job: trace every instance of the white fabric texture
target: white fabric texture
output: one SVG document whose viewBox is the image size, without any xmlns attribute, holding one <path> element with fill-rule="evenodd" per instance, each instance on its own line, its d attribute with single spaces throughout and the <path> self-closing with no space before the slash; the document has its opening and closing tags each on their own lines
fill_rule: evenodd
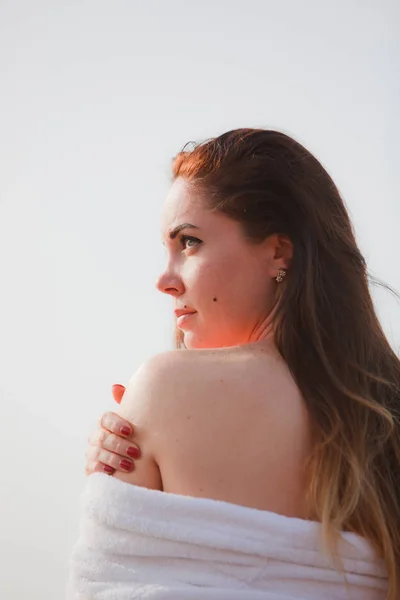
<svg viewBox="0 0 400 600">
<path fill-rule="evenodd" d="M 364 539 L 354 534 L 343 533 L 339 548 L 344 572 L 338 571 L 322 552 L 320 544 L 320 524 L 214 500 L 189 497 L 134 486 L 104 474 L 96 473 L 88 477 L 81 504 L 82 513 L 79 539 L 72 552 L 67 595 L 68 600 L 211 600 L 381 600 L 386 597 L 387 577 L 384 566 Z"/>
</svg>

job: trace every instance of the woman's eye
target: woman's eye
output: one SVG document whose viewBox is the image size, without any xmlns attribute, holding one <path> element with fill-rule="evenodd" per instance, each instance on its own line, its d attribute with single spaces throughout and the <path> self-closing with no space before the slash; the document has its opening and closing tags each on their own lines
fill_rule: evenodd
<svg viewBox="0 0 400 600">
<path fill-rule="evenodd" d="M 180 239 L 181 245 L 182 245 L 184 249 L 191 248 L 192 248 L 202 243 L 201 240 L 198 239 L 194 237 L 183 235 L 182 235 Z"/>
</svg>

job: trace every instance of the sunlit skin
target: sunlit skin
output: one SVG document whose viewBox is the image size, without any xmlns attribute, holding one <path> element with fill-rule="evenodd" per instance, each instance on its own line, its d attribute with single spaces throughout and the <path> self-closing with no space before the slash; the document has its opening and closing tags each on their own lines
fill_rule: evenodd
<svg viewBox="0 0 400 600">
<path fill-rule="evenodd" d="M 288 269 L 292 253 L 292 244 L 286 236 L 275 234 L 260 244 L 251 244 L 244 237 L 240 224 L 223 214 L 210 211 L 199 194 L 194 191 L 186 180 L 179 178 L 174 181 L 165 202 L 162 214 L 162 237 L 167 250 L 167 263 L 157 282 L 157 289 L 174 297 L 174 308 L 197 311 L 178 327 L 184 332 L 184 342 L 187 349 L 226 347 L 256 342 L 272 337 L 271 317 L 276 297 L 276 276 L 279 268 Z"/>
</svg>

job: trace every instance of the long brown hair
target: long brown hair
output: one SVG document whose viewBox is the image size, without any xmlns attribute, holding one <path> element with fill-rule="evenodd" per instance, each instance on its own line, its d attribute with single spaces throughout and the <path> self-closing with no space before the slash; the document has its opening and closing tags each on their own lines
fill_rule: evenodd
<svg viewBox="0 0 400 600">
<path fill-rule="evenodd" d="M 182 151 L 174 159 L 172 167 L 173 178 L 183 177 L 201 193 L 209 209 L 221 212 L 240 223 L 249 243 L 259 243 L 273 233 L 287 234 L 294 244 L 294 256 L 288 273 L 280 287 L 284 291 L 279 296 L 274 324 L 275 342 L 299 386 L 315 425 L 317 435 L 313 453 L 308 464 L 310 478 L 309 495 L 311 509 L 310 518 L 321 521 L 324 544 L 334 553 L 340 531 L 352 531 L 368 539 L 385 561 L 389 577 L 389 599 L 394 600 L 400 592 L 400 362 L 385 336 L 375 312 L 369 289 L 369 278 L 365 261 L 357 245 L 347 210 L 333 181 L 321 164 L 302 145 L 281 132 L 258 129 L 237 129 Z"/>
</svg>

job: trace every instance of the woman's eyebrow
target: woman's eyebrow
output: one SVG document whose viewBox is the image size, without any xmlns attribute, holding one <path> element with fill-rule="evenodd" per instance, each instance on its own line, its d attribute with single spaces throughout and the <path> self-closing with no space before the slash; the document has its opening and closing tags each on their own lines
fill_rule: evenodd
<svg viewBox="0 0 400 600">
<path fill-rule="evenodd" d="M 184 229 L 199 229 L 199 227 L 189 223 L 183 223 L 173 228 L 169 233 L 169 237 L 171 240 L 175 239 L 180 231 Z"/>
</svg>

